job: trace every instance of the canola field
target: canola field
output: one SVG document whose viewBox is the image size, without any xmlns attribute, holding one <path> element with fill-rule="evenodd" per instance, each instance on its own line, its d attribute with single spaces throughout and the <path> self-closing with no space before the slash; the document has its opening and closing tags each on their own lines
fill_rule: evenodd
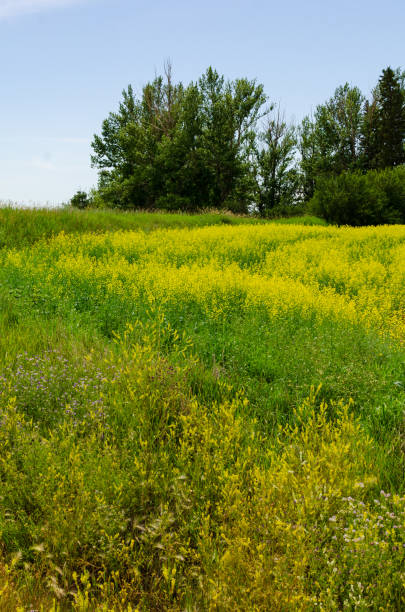
<svg viewBox="0 0 405 612">
<path fill-rule="evenodd" d="M 64 234 L 0 251 L 0 610 L 88 610 L 402 610 L 405 606 L 405 420 L 405 226 L 345 228 L 273 223 L 247 224 L 187 228 Z"/>
</svg>

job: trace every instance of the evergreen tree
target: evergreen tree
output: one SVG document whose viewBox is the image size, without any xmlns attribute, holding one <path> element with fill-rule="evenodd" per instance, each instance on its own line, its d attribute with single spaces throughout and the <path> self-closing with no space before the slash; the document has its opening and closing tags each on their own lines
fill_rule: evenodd
<svg viewBox="0 0 405 612">
<path fill-rule="evenodd" d="M 405 96 L 402 88 L 399 75 L 394 72 L 391 67 L 384 69 L 378 83 L 378 113 L 377 142 L 378 152 L 377 157 L 378 163 L 378 167 L 383 168 L 396 166 L 405 163 Z"/>
</svg>

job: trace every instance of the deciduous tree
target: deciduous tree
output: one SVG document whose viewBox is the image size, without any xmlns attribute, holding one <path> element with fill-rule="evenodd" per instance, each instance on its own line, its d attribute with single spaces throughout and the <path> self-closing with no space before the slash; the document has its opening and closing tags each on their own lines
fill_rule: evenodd
<svg viewBox="0 0 405 612">
<path fill-rule="evenodd" d="M 297 136 L 295 127 L 287 124 L 279 107 L 269 117 L 264 131 L 261 137 L 263 146 L 258 152 L 257 158 L 258 170 L 258 207 L 260 214 L 264 216 L 277 206 L 293 204 L 297 197 L 299 178 L 297 168 Z"/>
</svg>

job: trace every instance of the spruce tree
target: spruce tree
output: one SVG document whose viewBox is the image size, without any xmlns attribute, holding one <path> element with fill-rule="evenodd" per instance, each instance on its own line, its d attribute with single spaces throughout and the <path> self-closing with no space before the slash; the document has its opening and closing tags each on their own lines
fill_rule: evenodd
<svg viewBox="0 0 405 612">
<path fill-rule="evenodd" d="M 378 130 L 377 135 L 378 157 L 378 167 L 382 168 L 395 166 L 405 163 L 405 98 L 398 75 L 388 66 L 383 72 L 379 80 L 378 89 Z"/>
</svg>

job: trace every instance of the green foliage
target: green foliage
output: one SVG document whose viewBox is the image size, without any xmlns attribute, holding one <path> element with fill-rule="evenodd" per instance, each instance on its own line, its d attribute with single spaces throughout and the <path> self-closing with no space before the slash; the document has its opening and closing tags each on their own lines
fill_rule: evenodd
<svg viewBox="0 0 405 612">
<path fill-rule="evenodd" d="M 336 176 L 320 176 L 317 181 L 315 194 L 310 203 L 310 209 L 330 222 L 342 225 L 375 225 L 385 223 L 405 223 L 405 167 L 398 167 L 379 171 L 370 171 L 363 175 L 360 171 L 354 172 L 346 172 Z"/>
<path fill-rule="evenodd" d="M 385 195 L 387 199 L 387 205 L 384 214 L 386 223 L 405 223 L 405 165 L 401 165 L 393 168 L 387 168 L 379 172 L 372 173 L 371 177 L 378 187 Z"/>
<path fill-rule="evenodd" d="M 80 190 L 76 192 L 76 194 L 71 198 L 70 203 L 70 205 L 75 208 L 81 209 L 85 209 L 86 208 L 90 205 L 91 201 L 86 193 Z"/>
<path fill-rule="evenodd" d="M 299 222 L 301 223 L 308 210 L 307 203 L 303 202 L 291 203 L 291 201 L 281 203 L 271 208 L 266 209 L 264 213 L 265 218 L 275 220 L 275 219 L 288 221 L 291 218 L 299 218 Z"/>
<path fill-rule="evenodd" d="M 298 145 L 300 156 L 300 179 L 303 201 L 308 202 L 314 194 L 315 188 L 315 182 L 317 174 L 317 149 L 315 139 L 315 128 L 313 119 L 307 115 L 303 120 L 299 128 L 299 136 Z"/>
<path fill-rule="evenodd" d="M 330 222 L 342 225 L 366 225 L 384 223 L 384 212 L 387 202 L 383 192 L 377 188 L 366 176 L 359 172 L 346 172 L 336 176 L 321 176 L 317 179 L 315 193 L 310 203 L 310 209 Z"/>
<path fill-rule="evenodd" d="M 379 475 L 373 456 L 373 442 L 343 402 L 328 406 L 313 392 L 294 412 L 292 422 L 269 441 L 249 415 L 249 401 L 223 380 L 210 376 L 216 399 L 207 404 L 195 397 L 190 384 L 201 368 L 189 341 L 160 319 L 154 324 L 130 326 L 101 360 L 93 350 L 77 362 L 57 353 L 23 356 L 3 378 L 4 393 L 1 398 L 0 465 L 1 474 L 0 527 L 5 572 L 0 573 L 0 602 L 16 609 L 35 602 L 37 609 L 53 594 L 62 607 L 86 612 L 95 609 L 117 610 L 186 609 L 191 606 L 222 609 L 283 609 L 285 603 L 295 607 L 319 604 L 337 610 L 341 599 L 395 610 L 402 600 L 401 574 L 404 557 L 403 498 L 377 489 Z M 43 384 L 35 407 L 41 408 L 42 396 L 59 399 L 59 418 L 41 430 L 26 415 L 27 398 L 32 407 L 34 398 L 23 389 L 26 366 Z M 88 400 L 86 411 L 81 413 L 71 406 L 72 382 Z M 56 371 L 59 387 L 56 398 L 50 386 Z M 378 579 L 384 571 L 384 588 Z"/>
<path fill-rule="evenodd" d="M 366 101 L 364 108 L 362 135 L 362 164 L 365 169 L 380 169 L 396 166 L 405 163 L 405 99 L 404 76 L 399 69 L 395 71 L 389 67 L 384 69 L 377 85 L 372 94 L 372 102 Z"/>
<path fill-rule="evenodd" d="M 313 118 L 305 117 L 302 123 L 300 144 L 303 191 L 304 197 L 309 199 L 313 194 L 317 177 L 322 174 L 338 174 L 344 171 L 356 169 L 359 165 L 359 158 L 361 137 L 363 96 L 357 87 L 352 87 L 347 83 L 336 89 L 334 95 L 325 103 L 317 106 Z"/>
<path fill-rule="evenodd" d="M 377 127 L 378 152 L 377 156 L 378 162 L 378 167 L 382 168 L 395 166 L 405 163 L 405 93 L 401 87 L 400 80 L 389 66 L 383 71 L 378 84 L 378 105 L 379 113 Z"/>
<path fill-rule="evenodd" d="M 378 132 L 379 124 L 379 107 L 375 95 L 370 103 L 367 99 L 364 106 L 361 141 L 361 166 L 366 170 L 374 169 L 378 167 L 379 163 L 378 159 L 379 151 L 379 136 Z"/>
<path fill-rule="evenodd" d="M 272 106 L 265 108 L 266 96 L 261 85 L 247 79 L 227 80 L 211 67 L 196 81 L 187 86 L 173 82 L 171 66 L 167 63 L 163 76 L 159 76 L 145 86 L 140 97 L 136 96 L 131 86 L 124 90 L 118 111 L 109 115 L 102 125 L 101 135 L 94 135 L 92 163 L 99 171 L 98 189 L 92 195 L 92 206 L 122 209 L 162 209 L 194 212 L 202 209 L 211 208 L 245 214 L 255 209 L 263 216 L 277 216 L 273 209 L 289 214 L 288 207 L 312 198 L 322 177 L 360 170 L 381 169 L 399 166 L 405 162 L 405 77 L 401 70 L 384 69 L 370 101 L 366 100 L 358 88 L 347 83 L 336 88 L 333 97 L 317 106 L 313 115 L 304 118 L 299 129 L 285 123 L 281 112 L 271 115 Z M 384 207 L 374 188 L 358 179 L 360 190 L 359 201 L 369 196 L 371 213 L 365 204 L 358 205 L 360 211 L 350 220 L 351 200 L 346 206 L 345 223 L 377 222 L 381 215 L 377 211 Z M 270 115 L 263 132 L 259 122 L 261 118 Z M 399 217 L 394 213 L 383 217 L 386 223 Z"/>
<path fill-rule="evenodd" d="M 286 124 L 280 112 L 269 116 L 274 107 L 265 108 L 266 96 L 261 85 L 252 80 L 244 79 L 227 80 L 211 67 L 196 81 L 187 86 L 173 82 L 171 68 L 168 63 L 163 74 L 145 86 L 139 99 L 130 86 L 124 90 L 118 111 L 109 115 L 102 125 L 101 134 L 94 136 L 92 162 L 99 171 L 98 189 L 92 196 L 92 206 L 123 209 L 161 209 L 193 212 L 208 208 L 228 210 L 238 214 L 256 210 L 263 216 L 277 216 L 283 209 L 289 214 L 288 206 L 311 200 L 322 177 L 360 170 L 381 169 L 401 165 L 405 159 L 405 104 L 404 73 L 386 68 L 372 94 L 372 101 L 366 100 L 358 88 L 347 83 L 336 88 L 333 96 L 323 104 L 317 106 L 313 115 L 304 118 L 299 129 Z M 358 179 L 360 191 L 358 201 L 370 196 L 370 214 L 365 203 L 358 206 L 354 218 L 350 219 L 351 200 L 345 206 L 344 218 L 346 223 L 377 222 L 381 215 L 377 211 L 384 206 L 374 188 Z M 269 118 L 263 132 L 259 120 L 268 114 Z M 399 218 L 394 214 L 384 216 L 385 222 Z"/>
<path fill-rule="evenodd" d="M 203 247 L 189 230 L 148 234 L 62 237 L 0 254 L 0 609 L 7 610 L 81 611 L 230 610 L 342 609 L 368 609 L 399 610 L 403 608 L 404 519 L 403 476 L 403 348 L 374 329 L 292 310 L 271 315 L 259 306 L 243 307 L 247 296 L 218 285 L 218 299 L 209 303 L 229 307 L 217 313 L 199 308 L 186 279 L 183 295 L 157 297 L 152 285 L 147 296 L 139 277 L 153 257 L 170 264 L 173 284 L 188 261 L 194 274 L 208 257 L 215 257 L 219 275 L 228 262 L 237 271 L 262 271 L 253 292 L 260 293 L 265 276 L 278 267 L 280 278 L 305 275 L 305 285 L 330 297 L 371 295 L 380 289 L 393 302 L 401 300 L 400 271 L 396 275 L 397 292 L 388 291 L 386 278 L 396 271 L 394 257 L 400 258 L 403 243 L 400 228 L 369 230 L 326 228 L 283 228 L 280 224 L 266 243 L 253 227 L 249 238 L 241 242 L 233 228 L 206 228 Z M 142 223 L 145 230 L 170 221 L 202 224 L 201 216 L 137 214 L 91 211 L 48 211 L 48 219 L 70 219 L 99 223 Z M 44 218 L 41 211 L 6 211 L 31 214 L 17 217 L 15 223 Z M 241 220 L 229 215 L 215 215 L 215 221 L 227 224 Z M 343 234 L 346 259 L 335 263 Z M 125 280 L 125 272 L 137 268 L 136 282 Z"/>
<path fill-rule="evenodd" d="M 268 216 L 273 213 L 274 209 L 282 210 L 284 208 L 288 211 L 288 206 L 296 203 L 299 181 L 299 177 L 295 159 L 297 144 L 296 130 L 294 126 L 288 126 L 279 110 L 268 119 L 265 132 L 261 136 L 263 147 L 257 153 L 258 176 L 257 185 L 257 208 L 262 216 Z"/>
<path fill-rule="evenodd" d="M 94 136 L 92 164 L 100 170 L 99 194 L 108 206 L 122 208 L 152 208 L 166 205 L 171 211 L 176 203 L 181 210 L 196 210 L 206 207 L 223 208 L 245 213 L 251 201 L 252 186 L 250 160 L 256 136 L 255 127 L 266 99 L 262 86 L 246 79 L 227 81 L 210 67 L 198 82 L 185 88 L 182 84 L 173 84 L 170 66 L 166 66 L 165 77 L 158 77 L 144 87 L 141 99 L 136 98 L 131 87 L 124 91 L 118 113 L 113 113 L 103 122 L 101 136 Z"/>
<path fill-rule="evenodd" d="M 232 201 L 239 200 L 239 212 L 246 211 L 251 199 L 246 181 L 250 170 L 250 157 L 254 149 L 256 135 L 254 129 L 261 113 L 261 109 L 266 99 L 262 86 L 246 79 L 238 79 L 233 82 L 225 82 L 224 77 L 220 77 L 217 72 L 209 68 L 199 81 L 199 86 L 202 96 L 202 121 L 203 125 L 202 142 L 202 153 L 204 165 L 209 171 L 210 183 L 208 195 L 210 205 L 233 209 Z M 235 191 L 238 191 L 237 198 L 233 198 Z"/>
<path fill-rule="evenodd" d="M 382 72 L 377 87 L 373 90 L 371 101 L 365 100 L 358 88 L 345 85 L 336 89 L 334 96 L 323 105 L 318 105 L 313 118 L 305 117 L 301 125 L 299 147 L 301 155 L 302 190 L 304 199 L 308 200 L 314 195 L 316 184 L 324 186 L 329 179 L 321 179 L 322 175 L 336 175 L 349 171 L 391 168 L 403 164 L 405 160 L 405 94 L 403 73 L 399 70 L 394 71 L 389 67 Z M 385 207 L 381 202 L 382 195 L 377 195 L 375 187 L 358 177 L 352 180 L 350 189 L 355 189 L 354 181 L 357 181 L 360 191 L 356 204 L 351 196 L 346 204 L 342 202 L 338 206 L 346 211 L 341 217 L 345 223 L 358 224 L 359 218 L 363 218 L 362 223 L 372 222 L 378 224 L 380 216 L 378 209 Z M 344 191 L 349 192 L 348 179 L 342 177 L 341 184 L 345 183 Z M 367 195 L 371 198 L 370 205 L 360 203 Z M 391 223 L 391 214 L 384 214 L 384 222 Z M 325 203 L 318 206 L 318 210 L 331 208 Z M 402 218 L 394 213 L 392 219 Z M 328 219 L 335 218 L 328 212 Z M 389 195 L 387 206 L 391 207 Z M 354 217 L 350 217 L 352 209 Z"/>
<path fill-rule="evenodd" d="M 172 227 L 194 227 L 227 223 L 231 224 L 262 223 L 263 221 L 250 216 L 238 216 L 227 213 L 212 212 L 191 215 L 157 212 L 131 211 L 125 212 L 110 210 L 79 210 L 71 208 L 47 209 L 24 209 L 7 206 L 0 206 L 0 248 L 19 248 L 23 246 L 32 244 L 43 239 L 48 239 L 61 232 L 68 234 L 74 233 L 103 232 L 118 230 L 132 230 L 137 229 L 148 232 L 157 228 Z M 180 203 L 174 202 L 173 208 Z M 169 201 L 166 206 L 173 203 Z"/>
</svg>

